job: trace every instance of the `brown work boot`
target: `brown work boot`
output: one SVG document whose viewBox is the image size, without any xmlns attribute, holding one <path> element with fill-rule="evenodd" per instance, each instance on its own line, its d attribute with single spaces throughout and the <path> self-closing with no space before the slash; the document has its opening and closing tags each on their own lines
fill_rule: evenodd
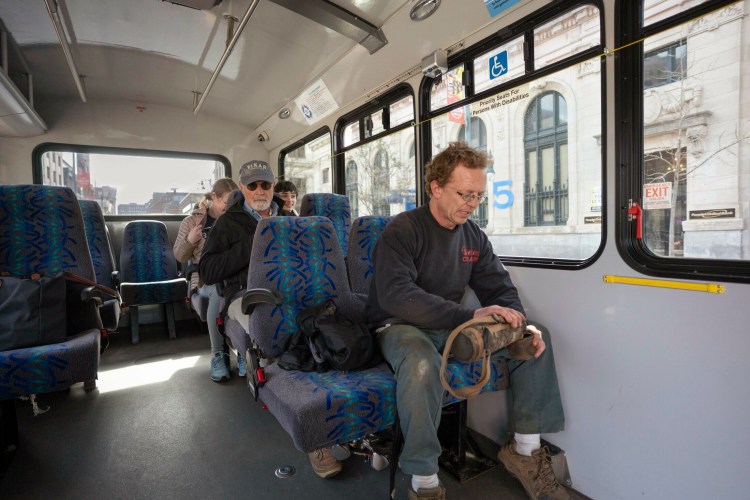
<svg viewBox="0 0 750 500">
<path fill-rule="evenodd" d="M 556 500 L 567 500 L 571 498 L 567 491 L 557 480 L 551 467 L 551 458 L 548 448 L 544 447 L 532 453 L 530 457 L 517 453 L 515 447 L 515 441 L 511 440 L 508 444 L 502 447 L 498 454 L 499 459 L 510 473 L 520 481 L 530 499 L 535 500 L 551 499 Z"/>
<path fill-rule="evenodd" d="M 408 500 L 445 500 L 446 496 L 446 491 L 442 484 L 439 484 L 438 487 L 432 488 L 419 488 L 416 493 L 413 489 L 411 483 L 409 483 L 408 490 Z"/>
<path fill-rule="evenodd" d="M 340 472 L 342 468 L 341 462 L 335 459 L 332 454 L 330 447 L 324 447 L 309 453 L 308 454 L 314 472 L 320 477 L 326 479 L 334 476 Z"/>
</svg>

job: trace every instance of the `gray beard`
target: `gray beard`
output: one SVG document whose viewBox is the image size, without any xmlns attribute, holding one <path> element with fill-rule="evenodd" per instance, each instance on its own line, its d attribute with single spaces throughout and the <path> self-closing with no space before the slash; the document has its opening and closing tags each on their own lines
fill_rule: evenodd
<svg viewBox="0 0 750 500">
<path fill-rule="evenodd" d="M 271 200 L 254 200 L 249 203 L 249 204 L 255 211 L 260 212 L 265 211 L 269 209 L 271 205 Z"/>
</svg>

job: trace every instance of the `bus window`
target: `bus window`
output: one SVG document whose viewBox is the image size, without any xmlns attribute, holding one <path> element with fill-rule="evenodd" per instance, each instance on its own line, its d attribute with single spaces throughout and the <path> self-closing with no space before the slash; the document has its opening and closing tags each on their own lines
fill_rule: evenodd
<svg viewBox="0 0 750 500">
<path fill-rule="evenodd" d="M 416 167 L 414 129 L 414 100 L 411 94 L 403 95 L 411 89 L 404 86 L 387 95 L 378 98 L 377 104 L 367 105 L 343 118 L 337 127 L 343 137 L 342 143 L 350 146 L 343 151 L 342 159 L 345 181 L 345 194 L 350 198 L 352 218 L 367 215 L 392 215 L 416 207 Z M 362 137 L 354 138 L 350 136 L 354 124 L 364 125 L 365 132 Z"/>
<path fill-rule="evenodd" d="M 473 73 L 476 79 L 473 86 L 476 94 L 503 84 L 524 75 L 525 69 L 523 46 L 524 37 L 518 37 L 513 40 L 475 58 L 473 62 Z"/>
<path fill-rule="evenodd" d="M 486 152 L 490 158 L 486 190 L 489 196 L 472 215 L 472 219 L 486 232 L 496 252 L 512 262 L 547 264 L 577 266 L 595 256 L 602 243 L 603 210 L 602 113 L 604 68 L 600 56 L 582 50 L 601 51 L 600 11 L 591 4 L 569 10 L 541 27 L 531 26 L 525 30 L 535 34 L 535 64 L 525 60 L 522 48 L 523 35 L 512 33 L 510 40 L 499 40 L 497 47 L 474 56 L 469 52 L 474 97 L 465 99 L 463 104 L 429 116 L 429 133 L 432 156 L 452 142 L 459 140 Z M 531 80 L 526 70 L 537 63 L 557 70 Z M 434 83 L 429 94 L 431 99 L 436 96 Z M 581 41 L 575 44 L 568 43 L 573 38 Z M 525 82 L 512 84 L 524 76 Z"/>
<path fill-rule="evenodd" d="M 330 130 L 326 127 L 297 143 L 293 144 L 280 152 L 279 161 L 280 179 L 292 181 L 298 189 L 298 200 L 308 193 L 333 192 L 333 178 L 331 174 L 332 164 L 332 147 Z"/>
<path fill-rule="evenodd" d="M 643 22 L 644 26 L 648 26 L 678 14 L 685 10 L 708 2 L 710 0 L 683 0 L 679 2 L 660 0 L 645 0 L 643 7 Z"/>
<path fill-rule="evenodd" d="M 534 68 L 538 69 L 571 56 L 588 48 L 598 46 L 601 40 L 599 10 L 591 5 L 585 5 L 568 12 L 540 26 L 534 30 Z"/>
<path fill-rule="evenodd" d="M 218 155 L 178 153 L 78 146 L 58 144 L 43 144 L 34 151 L 35 182 L 50 185 L 71 187 L 79 199 L 98 201 L 105 215 L 139 216 L 144 215 L 189 214 L 193 208 L 211 188 L 216 180 L 230 175 L 228 160 Z"/>
<path fill-rule="evenodd" d="M 626 80 L 634 82 L 629 92 L 636 101 L 640 116 L 631 120 L 639 125 L 636 156 L 621 162 L 630 166 L 626 204 L 637 204 L 643 218 L 630 216 L 622 221 L 626 249 L 633 265 L 646 267 L 651 274 L 724 277 L 735 280 L 750 277 L 749 234 L 747 208 L 750 197 L 746 188 L 750 178 L 750 168 L 747 100 L 750 84 L 743 76 L 749 70 L 742 54 L 748 50 L 748 43 L 743 36 L 747 22 L 743 2 L 689 2 L 678 9 L 671 8 L 672 3 L 645 0 L 643 26 L 654 26 L 653 30 L 644 29 L 637 38 L 643 42 L 630 47 L 628 56 L 640 65 L 640 78 L 633 77 L 633 64 L 624 63 L 620 69 Z M 732 266 L 720 265 L 718 261 L 734 261 Z M 630 108 L 622 110 L 627 121 Z M 640 223 L 641 235 L 633 229 Z"/>
<path fill-rule="evenodd" d="M 443 75 L 434 80 L 430 96 L 430 112 L 439 109 L 464 99 L 466 96 L 466 88 L 463 81 L 464 65 L 460 65 L 452 68 Z"/>
</svg>

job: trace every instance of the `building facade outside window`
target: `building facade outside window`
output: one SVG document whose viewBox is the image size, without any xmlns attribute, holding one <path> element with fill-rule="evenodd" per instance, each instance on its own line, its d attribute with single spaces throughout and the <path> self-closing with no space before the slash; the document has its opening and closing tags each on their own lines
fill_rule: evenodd
<svg viewBox="0 0 750 500">
<path fill-rule="evenodd" d="M 684 39 L 665 47 L 651 51 L 644 56 L 643 72 L 644 84 L 644 89 L 662 86 L 679 81 L 685 78 L 687 65 L 687 45 Z"/>
<path fill-rule="evenodd" d="M 531 100 L 525 116 L 525 134 L 524 141 L 526 153 L 526 180 L 524 190 L 524 221 L 526 226 L 566 225 L 568 217 L 568 136 L 567 105 L 565 99 L 557 92 L 546 92 Z"/>
<path fill-rule="evenodd" d="M 452 141 L 463 140 L 487 152 L 491 159 L 488 169 L 486 215 L 481 205 L 476 212 L 477 221 L 488 236 L 496 253 L 506 258 L 535 258 L 577 262 L 591 258 L 601 246 L 603 213 L 602 100 L 604 58 L 582 52 L 599 50 L 602 44 L 601 13 L 594 4 L 575 5 L 542 25 L 530 23 L 523 33 L 510 33 L 507 40 L 499 39 L 496 48 L 491 46 L 453 65 L 449 73 L 426 89 L 424 95 L 429 95 L 431 154 L 435 155 Z M 513 80 L 529 77 L 529 68 L 547 68 L 557 64 L 554 70 L 513 86 Z M 534 43 L 533 61 L 523 51 L 523 40 L 531 37 Z M 473 69 L 470 78 L 462 78 L 465 67 Z M 560 44 L 560 40 L 577 39 L 577 44 Z M 462 84 L 467 82 L 474 87 L 466 91 Z"/>
</svg>

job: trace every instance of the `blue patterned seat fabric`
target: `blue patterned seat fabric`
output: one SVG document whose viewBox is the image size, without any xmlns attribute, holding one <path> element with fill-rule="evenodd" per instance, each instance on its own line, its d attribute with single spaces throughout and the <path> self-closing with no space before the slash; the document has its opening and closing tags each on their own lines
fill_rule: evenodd
<svg viewBox="0 0 750 500">
<path fill-rule="evenodd" d="M 96 276 L 97 283 L 117 290 L 119 280 L 115 279 L 116 274 L 114 257 L 108 232 L 100 205 L 95 200 L 78 200 L 81 208 L 91 258 Z M 120 311 L 120 300 L 116 299 L 105 300 L 100 309 L 103 326 L 108 330 L 113 331 L 117 329 Z"/>
<path fill-rule="evenodd" d="M 178 276 L 176 262 L 169 239 L 166 226 L 163 222 L 151 220 L 130 221 L 124 228 L 120 258 L 120 291 L 123 302 L 129 306 L 131 319 L 131 331 L 134 343 L 139 343 L 137 306 L 151 304 L 165 304 L 170 337 L 175 337 L 173 304 L 179 302 L 184 303 L 188 290 L 187 280 Z"/>
<path fill-rule="evenodd" d="M 74 192 L 70 188 L 35 185 L 1 185 L 0 190 L 0 272 L 7 272 L 14 276 L 28 276 L 33 273 L 53 275 L 66 270 L 91 280 L 96 280 L 87 242 L 80 208 Z M 0 400 L 8 399 L 31 394 L 58 391 L 78 382 L 92 382 L 96 380 L 99 361 L 100 333 L 97 327 L 77 332 L 68 332 L 70 336 L 61 343 L 0 352 Z"/>
<path fill-rule="evenodd" d="M 158 304 L 183 301 L 187 294 L 187 280 L 178 277 L 176 262 L 169 239 L 166 226 L 163 222 L 148 220 L 130 221 L 124 228 L 120 258 L 121 294 L 125 303 L 129 305 Z"/>
<path fill-rule="evenodd" d="M 115 289 L 117 288 L 117 284 L 113 278 L 113 273 L 116 273 L 114 255 L 108 233 L 103 214 L 99 203 L 93 200 L 79 200 L 79 204 L 81 208 L 86 234 L 97 283 Z"/>
<path fill-rule="evenodd" d="M 344 261 L 331 219 L 323 217 L 273 217 L 260 221 L 257 228 L 249 267 L 248 288 L 264 288 L 279 291 L 283 302 L 279 305 L 259 304 L 250 316 L 249 332 L 265 357 L 277 357 L 284 351 L 289 339 L 297 329 L 295 322 L 297 314 L 304 309 L 332 298 L 341 312 L 356 317 L 362 311 L 356 311 L 347 280 Z M 291 436 L 297 448 L 307 452 L 331 444 L 345 442 L 388 427 L 392 424 L 395 410 L 395 380 L 385 363 L 374 368 L 358 372 L 343 372 L 309 373 L 283 370 L 274 365 L 266 369 L 266 383 L 259 391 L 260 396 L 271 412 Z"/>
<path fill-rule="evenodd" d="M 338 241 L 342 250 L 344 257 L 347 257 L 351 220 L 351 208 L 349 198 L 345 195 L 330 193 L 308 193 L 303 196 L 300 207 L 300 216 L 319 216 L 328 217 L 332 221 Z"/>
<path fill-rule="evenodd" d="M 376 244 L 386 225 L 394 218 L 391 216 L 364 216 L 356 218 L 352 225 L 350 239 L 350 251 L 346 258 L 347 270 L 352 292 L 356 293 L 365 296 L 369 293 L 370 282 L 374 272 L 372 253 Z"/>
<path fill-rule="evenodd" d="M 283 352 L 297 328 L 295 321 L 299 311 L 331 298 L 343 313 L 355 318 L 362 315 L 362 303 L 354 297 L 348 283 L 343 256 L 335 240 L 334 229 L 330 220 L 322 217 L 275 217 L 259 221 L 251 256 L 248 289 L 263 288 L 278 291 L 282 299 L 279 305 L 259 304 L 250 316 L 249 331 L 252 339 L 260 349 L 263 357 L 276 358 Z M 337 443 L 344 443 L 390 427 L 395 418 L 395 380 L 388 364 L 382 363 L 374 368 L 356 372 L 329 371 L 324 373 L 285 371 L 274 365 L 266 368 L 266 384 L 259 389 L 260 396 L 271 412 L 292 437 L 296 448 L 306 452 Z M 458 387 L 465 386 L 468 375 L 478 376 L 481 364 L 461 364 L 451 362 L 449 380 Z M 493 366 L 493 377 L 485 390 L 501 389 L 507 377 L 500 366 Z"/>
</svg>

